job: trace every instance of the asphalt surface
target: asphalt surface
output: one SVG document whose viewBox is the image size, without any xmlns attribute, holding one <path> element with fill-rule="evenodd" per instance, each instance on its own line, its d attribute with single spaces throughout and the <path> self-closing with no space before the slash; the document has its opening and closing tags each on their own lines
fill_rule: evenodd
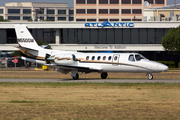
<svg viewBox="0 0 180 120">
<path fill-rule="evenodd" d="M 98 83 L 103 83 L 107 82 L 114 83 L 180 83 L 180 79 L 158 79 L 160 80 L 156 79 L 152 80 L 144 79 L 104 79 L 106 80 L 98 79 L 81 79 L 77 80 L 67 79 L 6 79 L 0 78 L 0 82 L 22 82 L 37 83 L 44 83 L 49 82 L 53 83 L 72 82 L 78 83 L 79 82 L 83 82 Z"/>
</svg>

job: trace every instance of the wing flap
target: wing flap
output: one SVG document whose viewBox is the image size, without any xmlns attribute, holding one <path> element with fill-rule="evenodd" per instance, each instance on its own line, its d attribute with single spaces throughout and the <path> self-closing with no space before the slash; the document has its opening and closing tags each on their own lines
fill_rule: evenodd
<svg viewBox="0 0 180 120">
<path fill-rule="evenodd" d="M 75 69 L 79 72 L 98 72 L 102 70 L 103 69 L 93 68 L 88 67 L 74 66 L 61 65 L 57 65 L 57 67 L 70 70 L 74 70 Z"/>
</svg>

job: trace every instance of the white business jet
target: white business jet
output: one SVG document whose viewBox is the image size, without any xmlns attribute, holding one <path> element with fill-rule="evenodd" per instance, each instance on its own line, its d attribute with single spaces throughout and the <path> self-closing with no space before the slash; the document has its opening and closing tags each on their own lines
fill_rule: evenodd
<svg viewBox="0 0 180 120">
<path fill-rule="evenodd" d="M 107 72 L 140 72 L 147 73 L 148 79 L 153 79 L 153 75 L 151 73 L 161 72 L 169 70 L 167 66 L 157 62 L 150 61 L 140 54 L 136 53 L 89 53 L 71 52 L 45 49 L 39 46 L 38 45 L 28 30 L 26 25 L 15 25 L 15 29 L 19 46 L 20 51 L 26 55 L 25 57 L 22 57 L 22 59 L 27 61 L 34 62 L 44 65 L 53 67 L 59 72 L 66 74 L 70 72 L 73 79 L 75 80 L 79 78 L 79 76 L 78 72 L 90 73 L 91 72 L 98 72 L 102 75 L 101 76 L 102 79 L 106 79 L 108 75 Z"/>
</svg>

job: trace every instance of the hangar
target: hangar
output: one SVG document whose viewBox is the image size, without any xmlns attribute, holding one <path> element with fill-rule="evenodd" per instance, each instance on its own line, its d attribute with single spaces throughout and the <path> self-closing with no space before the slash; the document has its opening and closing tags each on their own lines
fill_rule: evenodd
<svg viewBox="0 0 180 120">
<path fill-rule="evenodd" d="M 177 27 L 180 25 L 178 21 L 174 22 L 159 21 L 147 22 L 132 21 L 124 22 L 126 21 L 120 22 L 110 22 L 106 21 L 104 22 L 4 22 L 0 23 L 0 37 L 1 35 L 0 44 L 0 51 L 11 51 L 18 50 L 14 47 L 17 46 L 17 41 L 15 32 L 14 28 L 14 24 L 26 24 L 35 39 L 44 43 L 47 43 L 51 45 L 52 49 L 62 50 L 69 51 L 95 52 L 105 51 L 122 52 L 138 52 L 142 54 L 148 58 L 152 60 L 157 60 L 159 61 L 164 60 L 169 61 L 176 60 L 178 56 L 169 55 L 168 52 L 165 52 L 161 44 L 162 37 L 166 34 L 169 29 L 173 27 Z"/>
</svg>

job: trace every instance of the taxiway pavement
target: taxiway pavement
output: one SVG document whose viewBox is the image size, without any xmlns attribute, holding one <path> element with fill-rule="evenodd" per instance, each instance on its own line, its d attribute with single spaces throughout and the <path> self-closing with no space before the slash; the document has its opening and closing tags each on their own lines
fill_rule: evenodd
<svg viewBox="0 0 180 120">
<path fill-rule="evenodd" d="M 72 82 L 76 83 L 80 82 L 101 83 L 109 82 L 110 83 L 180 83 L 180 79 L 156 79 L 152 80 L 142 79 L 104 79 L 106 80 L 100 79 L 81 79 L 77 80 L 67 79 L 12 79 L 0 78 L 0 82 L 22 82 L 37 83 L 44 83 L 48 82 L 53 83 Z"/>
</svg>

